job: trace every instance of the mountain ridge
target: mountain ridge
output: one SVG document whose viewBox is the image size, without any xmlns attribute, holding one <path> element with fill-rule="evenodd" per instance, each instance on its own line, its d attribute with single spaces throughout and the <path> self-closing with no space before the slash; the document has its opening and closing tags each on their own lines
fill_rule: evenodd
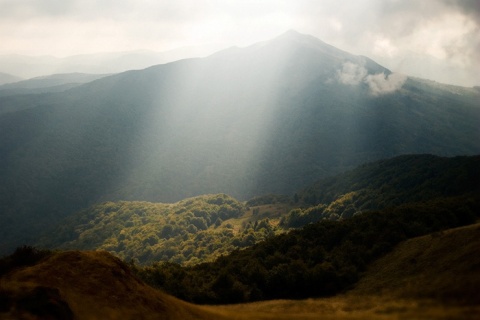
<svg viewBox="0 0 480 320">
<path fill-rule="evenodd" d="M 61 92 L 92 81 L 108 76 L 108 74 L 97 74 L 75 73 L 65 73 L 61 74 L 54 74 L 46 76 L 41 76 L 33 78 L 0 85 L 0 96 L 8 96 L 30 94 L 57 92 Z M 0 113 L 5 111 L 5 107 L 3 107 Z"/>
<path fill-rule="evenodd" d="M 320 178 L 352 168 L 359 164 L 406 153 L 429 153 L 446 156 L 480 153 L 478 91 L 466 89 L 461 95 L 408 78 L 398 78 L 374 64 L 359 64 L 357 56 L 332 63 L 310 47 L 276 39 L 255 50 L 246 48 L 231 54 L 227 52 L 205 58 L 189 59 L 109 76 L 60 93 L 0 98 L 0 110 L 7 108 L 11 112 L 0 115 L 0 184 L 1 230 L 5 237 L 2 246 L 12 246 L 58 223 L 61 218 L 97 202 L 117 200 L 174 201 L 201 194 L 226 193 L 243 200 L 265 193 L 290 194 Z M 22 223 L 35 218 L 35 225 Z M 308 43 L 316 41 L 306 36 Z"/>
<path fill-rule="evenodd" d="M 0 55 L 0 71 L 22 76 L 22 78 L 30 78 L 49 75 L 49 74 L 78 72 L 85 73 L 116 73 L 134 69 L 142 69 L 154 65 L 162 63 L 166 63 L 181 59 L 197 56 L 206 56 L 214 50 L 208 46 L 194 46 L 192 47 L 186 47 L 159 52 L 148 50 L 90 53 L 74 55 L 63 57 L 57 57 L 49 55 L 43 55 L 35 56 L 16 54 L 10 54 Z"/>
<path fill-rule="evenodd" d="M 17 76 L 11 74 L 0 72 L 0 86 L 6 84 L 14 82 L 23 80 L 23 79 Z"/>
</svg>

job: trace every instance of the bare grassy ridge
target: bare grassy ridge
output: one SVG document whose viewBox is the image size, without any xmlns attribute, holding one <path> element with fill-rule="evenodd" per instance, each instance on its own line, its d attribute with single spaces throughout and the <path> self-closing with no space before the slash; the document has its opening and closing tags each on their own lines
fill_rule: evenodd
<svg viewBox="0 0 480 320">
<path fill-rule="evenodd" d="M 6 299 L 0 306 L 0 319 L 32 319 L 32 312 L 45 312 L 39 318 L 66 319 L 69 314 L 76 319 L 319 319 L 476 319 L 480 311 L 480 294 L 476 289 L 480 287 L 480 257 L 477 252 L 480 247 L 480 223 L 408 240 L 400 244 L 391 252 L 371 265 L 362 279 L 352 291 L 332 298 L 297 300 L 278 300 L 223 306 L 198 306 L 184 302 L 149 287 L 134 277 L 121 261 L 105 252 L 73 251 L 53 254 L 33 266 L 16 269 L 1 278 L 0 291 Z M 49 294 L 49 300 L 35 305 L 25 305 L 25 296 L 40 289 Z"/>
<path fill-rule="evenodd" d="M 352 294 L 359 295 L 390 295 L 396 298 L 433 298 L 446 304 L 480 305 L 480 223 L 473 225 L 452 229 L 408 240 L 400 244 L 390 253 L 374 262 L 365 276 L 361 278 Z"/>
<path fill-rule="evenodd" d="M 52 255 L 36 265 L 14 271 L 2 278 L 0 291 L 6 292 L 10 302 L 0 315 L 0 319 L 36 319 L 32 313 L 42 319 L 65 319 L 69 308 L 75 319 L 211 319 L 211 313 L 205 310 L 201 310 L 192 305 L 165 294 L 146 285 L 134 277 L 124 263 L 106 252 L 96 251 L 70 251 Z M 32 296 L 37 297 L 37 302 L 28 303 Z M 57 293 L 53 302 L 51 292 L 56 289 Z M 63 308 L 58 307 L 63 304 Z"/>
</svg>

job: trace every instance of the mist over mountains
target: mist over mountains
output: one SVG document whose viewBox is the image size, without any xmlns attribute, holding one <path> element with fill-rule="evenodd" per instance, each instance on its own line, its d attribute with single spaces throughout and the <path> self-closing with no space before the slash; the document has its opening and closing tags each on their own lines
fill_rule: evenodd
<svg viewBox="0 0 480 320">
<path fill-rule="evenodd" d="M 480 121 L 479 92 L 474 89 L 443 85 L 394 73 L 366 57 L 356 56 L 335 48 L 313 37 L 290 31 L 280 37 L 245 48 L 231 48 L 204 58 L 188 59 L 108 76 L 62 92 L 0 97 L 0 230 L 3 236 L 0 251 L 8 250 L 20 242 L 32 239 L 73 212 L 97 202 L 108 200 L 140 200 L 169 202 L 196 195 L 223 192 L 242 200 L 264 193 L 291 194 L 313 182 L 363 163 L 404 154 L 428 153 L 445 156 L 479 154 L 480 150 Z"/>
<path fill-rule="evenodd" d="M 46 93 L 55 92 L 62 92 L 74 87 L 99 79 L 108 75 L 109 74 L 96 74 L 74 73 L 68 74 L 55 74 L 28 79 L 0 85 L 0 96 L 8 96 L 24 94 Z M 2 110 L 1 112 L 7 112 L 7 110 Z"/>
<path fill-rule="evenodd" d="M 21 81 L 22 79 L 22 78 L 6 73 L 0 72 L 0 85 L 1 85 L 14 82 Z"/>
<path fill-rule="evenodd" d="M 93 54 L 84 54 L 64 57 L 44 56 L 31 56 L 11 54 L 9 55 L 0 55 L 0 70 L 19 77 L 13 78 L 6 78 L 3 82 L 0 74 L 0 84 L 12 82 L 21 80 L 19 76 L 25 79 L 63 73 L 83 73 L 104 74 L 119 73 L 127 70 L 142 69 L 154 65 L 187 58 L 204 56 L 211 53 L 213 49 L 206 46 L 199 46 L 197 47 L 185 47 L 163 52 L 148 51 L 144 50 L 121 52 L 109 52 Z"/>
</svg>

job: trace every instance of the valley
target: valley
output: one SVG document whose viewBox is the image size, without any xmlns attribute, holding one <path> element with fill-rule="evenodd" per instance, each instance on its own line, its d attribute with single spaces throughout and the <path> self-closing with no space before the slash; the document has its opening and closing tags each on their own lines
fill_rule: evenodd
<svg viewBox="0 0 480 320">
<path fill-rule="evenodd" d="M 232 47 L 202 58 L 189 58 L 118 73 L 60 73 L 24 80 L 1 72 L 0 100 L 0 319 L 457 319 L 474 319 L 480 312 L 480 261 L 477 252 L 480 245 L 480 90 L 450 85 L 396 73 L 369 58 L 343 51 L 314 37 L 291 30 L 277 37 L 242 48 Z M 126 61 L 133 57 L 107 54 L 93 58 Z M 161 56 L 141 53 L 159 63 Z"/>
<path fill-rule="evenodd" d="M 171 203 L 199 195 L 225 193 L 241 201 L 265 194 L 292 194 L 320 179 L 352 169 L 362 164 L 405 154 L 433 154 L 439 156 L 474 155 L 480 153 L 479 130 L 480 114 L 478 90 L 434 83 L 414 78 L 401 78 L 368 58 L 351 54 L 331 46 L 311 36 L 289 31 L 279 37 L 244 48 L 231 48 L 204 58 L 193 58 L 107 76 L 61 92 L 16 95 L 0 98 L 0 231 L 3 236 L 0 252 L 8 253 L 21 243 L 32 243 L 75 212 L 106 201 L 139 201 Z"/>
<path fill-rule="evenodd" d="M 369 211 L 380 210 L 405 204 L 464 195 L 480 190 L 480 160 L 479 156 L 447 158 L 426 155 L 409 155 L 367 164 L 333 177 L 322 179 L 290 196 L 264 195 L 242 202 L 224 194 L 206 195 L 185 199 L 176 203 L 158 203 L 131 201 L 109 202 L 101 203 L 71 215 L 58 227 L 44 234 L 36 245 L 47 248 L 92 250 L 97 249 L 109 251 L 127 261 L 133 259 L 143 265 L 161 261 L 190 265 L 207 262 L 238 249 L 246 248 L 273 236 L 323 220 L 333 221 L 347 219 Z"/>
</svg>

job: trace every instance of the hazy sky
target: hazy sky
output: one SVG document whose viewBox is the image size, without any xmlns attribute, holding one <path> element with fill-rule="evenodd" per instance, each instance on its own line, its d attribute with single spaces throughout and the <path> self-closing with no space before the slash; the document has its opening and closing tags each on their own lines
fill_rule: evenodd
<svg viewBox="0 0 480 320">
<path fill-rule="evenodd" d="M 163 51 L 184 46 L 211 45 L 219 49 L 233 45 L 244 46 L 274 37 L 290 29 L 315 36 L 328 43 L 355 54 L 366 55 L 395 71 L 422 76 L 440 81 L 466 85 L 480 84 L 480 0 L 288 0 L 82 0 L 0 0 L 0 54 L 53 55 L 59 57 L 83 53 L 135 50 L 139 49 Z"/>
</svg>

